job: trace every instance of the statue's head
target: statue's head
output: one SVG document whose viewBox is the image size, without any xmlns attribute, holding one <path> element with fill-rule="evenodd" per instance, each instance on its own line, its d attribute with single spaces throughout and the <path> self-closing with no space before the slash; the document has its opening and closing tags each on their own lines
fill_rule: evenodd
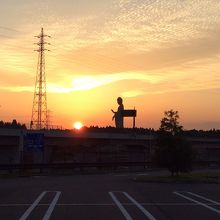
<svg viewBox="0 0 220 220">
<path fill-rule="evenodd" d="M 120 97 L 117 98 L 117 102 L 120 106 L 123 102 L 123 99 Z"/>
</svg>

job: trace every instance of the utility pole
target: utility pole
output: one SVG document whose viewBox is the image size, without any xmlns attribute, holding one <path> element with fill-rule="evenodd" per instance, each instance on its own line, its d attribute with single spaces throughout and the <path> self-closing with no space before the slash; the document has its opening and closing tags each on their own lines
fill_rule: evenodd
<svg viewBox="0 0 220 220">
<path fill-rule="evenodd" d="M 38 36 L 34 36 L 40 39 L 39 40 L 36 44 L 40 47 L 36 50 L 38 53 L 38 60 L 36 77 L 35 86 L 34 97 L 33 101 L 32 114 L 30 126 L 30 129 L 35 129 L 39 130 L 42 129 L 46 129 L 48 128 L 47 111 L 47 107 L 46 86 L 45 65 L 45 55 L 44 51 L 50 51 L 45 48 L 45 44 L 50 44 L 46 42 L 45 41 L 45 37 L 50 37 L 49 35 L 45 35 L 44 32 L 43 28 L 41 28 L 41 32 Z"/>
</svg>

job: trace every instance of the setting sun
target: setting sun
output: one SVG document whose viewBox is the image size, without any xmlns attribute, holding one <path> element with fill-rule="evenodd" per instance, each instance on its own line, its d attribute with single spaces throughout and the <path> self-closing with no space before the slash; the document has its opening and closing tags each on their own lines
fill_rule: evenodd
<svg viewBox="0 0 220 220">
<path fill-rule="evenodd" d="M 82 128 L 82 126 L 83 126 L 81 122 L 75 122 L 73 125 L 74 128 L 78 130 Z"/>
</svg>

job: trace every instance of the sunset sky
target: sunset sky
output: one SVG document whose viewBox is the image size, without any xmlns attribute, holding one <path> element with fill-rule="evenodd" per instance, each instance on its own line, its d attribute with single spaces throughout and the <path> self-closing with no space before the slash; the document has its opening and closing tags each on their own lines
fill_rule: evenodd
<svg viewBox="0 0 220 220">
<path fill-rule="evenodd" d="M 164 111 L 170 109 L 179 110 L 180 120 L 185 129 L 209 129 L 213 128 L 220 129 L 220 0 L 37 0 L 0 0 L 0 38 L 1 42 L 0 51 L 0 120 L 11 121 L 15 118 L 20 122 L 30 124 L 38 56 L 35 36 L 39 34 L 42 26 L 45 33 L 52 36 L 48 40 L 51 44 L 46 47 L 52 51 L 46 53 L 46 64 L 47 98 L 51 124 L 71 128 L 74 121 L 81 121 L 84 125 L 113 126 L 111 109 L 116 110 L 118 106 L 116 100 L 118 96 L 123 97 L 125 109 L 131 109 L 136 108 L 138 112 L 137 121 L 137 127 L 158 128 Z M 126 119 L 126 126 L 132 126 L 132 119 Z"/>
</svg>

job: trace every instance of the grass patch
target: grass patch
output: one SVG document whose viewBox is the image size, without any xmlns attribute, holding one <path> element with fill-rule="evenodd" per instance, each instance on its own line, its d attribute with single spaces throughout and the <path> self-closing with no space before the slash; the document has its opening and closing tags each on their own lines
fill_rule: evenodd
<svg viewBox="0 0 220 220">
<path fill-rule="evenodd" d="M 187 173 L 181 174 L 178 176 L 152 176 L 148 175 L 144 176 L 137 176 L 135 179 L 135 181 L 140 182 L 149 182 L 168 183 L 220 183 L 220 172 L 206 172 L 204 173 Z"/>
</svg>

